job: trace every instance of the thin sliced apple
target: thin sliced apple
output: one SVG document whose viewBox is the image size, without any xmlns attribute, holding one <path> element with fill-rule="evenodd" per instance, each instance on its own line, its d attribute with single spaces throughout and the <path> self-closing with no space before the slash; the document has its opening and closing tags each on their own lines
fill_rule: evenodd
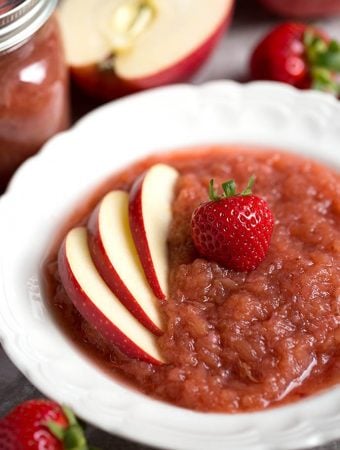
<svg viewBox="0 0 340 450">
<path fill-rule="evenodd" d="M 89 251 L 87 229 L 79 226 L 68 233 L 59 251 L 58 262 L 59 273 L 64 287 L 70 299 L 81 314 L 107 341 L 116 346 L 129 357 L 138 359 L 149 363 L 160 364 L 164 362 L 157 345 L 156 337 L 142 325 L 121 303 L 106 284 L 99 274 L 94 264 Z"/>
<path fill-rule="evenodd" d="M 161 299 L 165 299 L 168 294 L 168 256 L 167 241 L 170 223 L 172 219 L 172 213 L 171 208 L 174 192 L 175 185 L 178 177 L 178 173 L 173 167 L 163 164 L 155 164 L 140 177 L 136 181 L 132 187 L 130 194 L 129 209 L 129 218 L 132 235 L 146 276 L 156 296 Z"/>
<path fill-rule="evenodd" d="M 131 233 L 128 214 L 129 194 L 123 191 L 112 191 L 105 196 L 90 217 L 88 224 L 90 251 L 97 269 L 104 280 L 117 297 L 132 314 L 146 327 L 155 334 L 161 334 L 163 326 L 159 300 L 155 296 L 145 276 Z"/>
</svg>

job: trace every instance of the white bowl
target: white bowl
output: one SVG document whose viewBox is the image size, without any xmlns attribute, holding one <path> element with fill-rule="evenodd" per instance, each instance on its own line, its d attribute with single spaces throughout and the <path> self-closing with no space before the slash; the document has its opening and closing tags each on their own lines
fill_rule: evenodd
<svg viewBox="0 0 340 450">
<path fill-rule="evenodd" d="M 277 450 L 315 446 L 340 437 L 340 387 L 336 387 L 297 403 L 257 413 L 232 415 L 197 413 L 154 400 L 129 389 L 106 375 L 72 345 L 52 319 L 46 308 L 41 292 L 40 276 L 41 262 L 58 229 L 70 212 L 82 202 L 96 185 L 117 169 L 150 153 L 199 144 L 224 143 L 247 143 L 279 147 L 322 160 L 333 167 L 340 167 L 340 106 L 336 100 L 325 94 L 300 92 L 283 85 L 271 83 L 256 83 L 245 85 L 225 81 L 211 83 L 200 87 L 176 86 L 147 92 L 103 106 L 83 119 L 71 130 L 52 139 L 40 154 L 26 162 L 18 172 L 0 203 L 0 327 L 3 346 L 12 360 L 34 385 L 51 398 L 69 404 L 81 418 L 109 432 L 162 448 L 189 449 Z"/>
</svg>

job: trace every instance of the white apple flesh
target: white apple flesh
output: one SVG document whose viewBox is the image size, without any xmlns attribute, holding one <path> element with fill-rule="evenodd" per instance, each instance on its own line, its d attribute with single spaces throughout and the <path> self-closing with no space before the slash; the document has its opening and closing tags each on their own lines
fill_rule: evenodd
<svg viewBox="0 0 340 450">
<path fill-rule="evenodd" d="M 67 60 L 75 79 L 90 93 L 106 99 L 144 89 L 187 80 L 200 68 L 216 45 L 230 21 L 235 0 L 62 0 L 59 9 L 60 22 Z"/>
<path fill-rule="evenodd" d="M 149 363 L 160 364 L 164 362 L 159 350 L 155 336 L 142 325 L 121 303 L 106 284 L 99 274 L 94 264 L 89 251 L 87 229 L 79 226 L 68 233 L 60 249 L 58 257 L 58 268 L 62 283 L 69 297 L 82 316 L 109 342 L 117 347 L 126 355 L 131 358 L 135 358 Z"/>
<path fill-rule="evenodd" d="M 155 296 L 145 276 L 131 233 L 128 214 L 129 194 L 123 191 L 112 191 L 105 196 L 91 215 L 88 224 L 90 250 L 93 260 L 98 271 L 106 283 L 128 310 L 146 327 L 155 334 L 161 334 L 164 325 L 162 319 L 160 308 L 160 301 Z"/>
<path fill-rule="evenodd" d="M 178 173 L 174 168 L 164 164 L 156 164 L 134 182 L 130 193 L 129 208 L 129 218 L 131 231 L 146 277 L 156 296 L 161 299 L 165 299 L 168 294 L 168 254 L 167 241 L 169 229 L 172 218 L 172 202 L 174 194 L 175 185 L 178 178 Z"/>
</svg>

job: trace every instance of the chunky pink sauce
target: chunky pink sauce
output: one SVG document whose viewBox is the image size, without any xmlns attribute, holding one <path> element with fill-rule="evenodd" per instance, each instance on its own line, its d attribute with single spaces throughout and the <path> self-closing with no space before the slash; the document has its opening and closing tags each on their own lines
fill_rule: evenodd
<svg viewBox="0 0 340 450">
<path fill-rule="evenodd" d="M 49 299 L 57 320 L 69 336 L 89 355 L 104 368 L 116 376 L 120 375 L 144 392 L 155 397 L 184 407 L 202 411 L 236 412 L 257 410 L 299 399 L 339 382 L 340 371 L 340 175 L 314 162 L 286 153 L 239 148 L 207 148 L 153 157 L 139 163 L 114 176 L 98 190 L 66 225 L 56 246 L 49 256 L 45 269 Z M 84 223 L 89 212 L 105 192 L 115 188 L 129 189 L 136 176 L 157 160 L 176 166 L 181 175 L 177 185 L 173 205 L 173 222 L 169 233 L 170 297 L 162 306 L 167 322 L 166 332 L 159 339 L 159 344 L 169 364 L 159 367 L 126 358 L 114 348 L 110 348 L 103 340 L 79 315 L 70 302 L 60 284 L 56 267 L 56 252 L 65 230 L 79 223 Z M 276 220 L 271 246 L 264 262 L 252 273 L 238 273 L 227 270 L 213 262 L 202 259 L 196 253 L 190 234 L 190 217 L 195 207 L 207 198 L 207 184 L 212 177 L 219 183 L 233 177 L 240 186 L 245 185 L 251 174 L 256 174 L 257 179 L 254 192 L 268 201 Z"/>
<path fill-rule="evenodd" d="M 48 139 L 58 132 L 66 129 L 69 124 L 69 107 L 68 72 L 65 61 L 61 38 L 56 18 L 52 16 L 35 34 L 21 45 L 4 52 L 0 52 L 0 192 L 4 190 L 10 178 L 14 172 L 23 161 L 37 152 Z"/>
</svg>

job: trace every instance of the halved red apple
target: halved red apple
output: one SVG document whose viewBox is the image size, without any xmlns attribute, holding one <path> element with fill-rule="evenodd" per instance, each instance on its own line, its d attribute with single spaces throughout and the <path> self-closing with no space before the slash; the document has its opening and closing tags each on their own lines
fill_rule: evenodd
<svg viewBox="0 0 340 450">
<path fill-rule="evenodd" d="M 67 60 L 74 78 L 82 88 L 92 95 L 105 100 L 144 89 L 187 80 L 192 76 L 208 57 L 222 35 L 232 16 L 234 0 L 62 0 L 59 9 L 59 16 Z"/>
<path fill-rule="evenodd" d="M 340 14 L 340 0 L 260 0 L 261 3 L 273 12 L 284 17 L 307 18 L 313 18 L 329 16 L 336 14 Z"/>
<path fill-rule="evenodd" d="M 155 296 L 145 276 L 130 230 L 128 213 L 129 195 L 123 191 L 112 191 L 105 196 L 90 217 L 88 224 L 90 251 L 97 269 L 104 280 L 118 298 L 142 324 L 155 334 L 162 334 L 163 324 L 160 309 L 160 302 Z"/>
<path fill-rule="evenodd" d="M 87 229 L 79 226 L 68 233 L 60 249 L 58 257 L 58 268 L 62 283 L 70 299 L 81 314 L 107 341 L 116 346 L 127 356 L 155 364 L 160 364 L 164 362 L 157 345 L 155 336 L 142 325 L 121 303 L 106 284 L 99 274 L 94 264 L 89 251 Z"/>
<path fill-rule="evenodd" d="M 166 299 L 168 292 L 168 257 L 167 240 L 169 228 L 172 217 L 171 206 L 176 182 L 178 177 L 178 173 L 173 167 L 163 164 L 156 164 L 135 181 L 130 193 L 129 210 L 129 218 L 132 235 L 146 276 L 156 296 L 161 299 Z"/>
</svg>

